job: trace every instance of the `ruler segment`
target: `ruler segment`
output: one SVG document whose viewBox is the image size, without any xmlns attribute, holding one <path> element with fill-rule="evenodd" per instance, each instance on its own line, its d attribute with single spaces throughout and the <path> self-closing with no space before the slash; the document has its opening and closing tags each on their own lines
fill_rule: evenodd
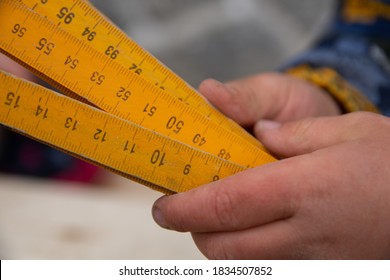
<svg viewBox="0 0 390 280">
<path fill-rule="evenodd" d="M 0 5 L 0 20 L 2 24 L 0 35 L 0 51 L 23 65 L 62 91 L 67 97 L 0 71 L 0 124 L 18 132 L 112 171 L 123 176 L 165 193 L 181 192 L 231 175 L 246 169 L 275 161 L 260 143 L 231 120 L 225 117 L 208 104 L 200 95 L 179 77 L 130 39 L 86 1 L 75 0 L 42 1 L 32 0 L 1 0 Z"/>
<path fill-rule="evenodd" d="M 168 92 L 203 114 L 208 116 L 221 125 L 226 127 L 253 144 L 261 147 L 260 143 L 234 122 L 227 118 L 208 103 L 197 93 L 195 89 L 178 76 L 152 55 L 146 51 L 111 22 L 90 4 L 83 0 L 60 0 L 43 2 L 39 0 L 17 0 L 31 8 L 34 7 L 34 11 L 46 17 L 51 21 L 77 38 L 88 44 L 99 52 L 123 65 L 126 69 L 138 75 L 151 83 L 155 86 Z"/>
<path fill-rule="evenodd" d="M 208 139 L 201 148 L 203 150 L 244 166 L 254 167 L 275 160 L 262 149 L 257 148 L 254 153 L 245 153 L 245 146 L 255 146 L 231 131 L 209 119 L 166 92 L 154 86 L 134 73 L 127 71 L 120 64 L 97 51 L 79 40 L 38 14 L 34 13 L 23 4 L 8 0 L 4 0 L 0 5 L 0 19 L 6 32 L 0 34 L 0 49 L 23 62 L 32 71 L 61 85 L 66 92 L 76 93 L 84 99 L 107 112 L 136 123 L 155 131 L 192 146 L 196 146 L 196 137 L 203 128 L 197 126 L 191 116 L 199 115 L 199 118 L 204 118 L 208 128 L 207 134 L 201 137 Z M 24 28 L 23 36 L 14 33 L 15 29 Z M 19 23 L 20 19 L 25 19 L 25 26 L 21 27 Z M 24 55 L 18 58 L 20 48 L 24 50 Z M 192 110 L 193 114 L 183 114 L 185 110 Z M 14 16 L 10 18 L 8 15 L 11 9 Z M 73 86 L 77 80 L 77 87 Z"/>
<path fill-rule="evenodd" d="M 213 181 L 217 178 L 222 178 L 236 173 L 245 170 L 245 167 L 235 164 L 181 143 L 87 105 L 34 84 L 15 78 L 0 71 L 0 120 L 1 124 L 21 133 L 70 153 L 121 174 L 135 178 L 142 182 L 148 182 L 151 186 L 155 186 L 168 192 L 182 192 Z"/>
</svg>

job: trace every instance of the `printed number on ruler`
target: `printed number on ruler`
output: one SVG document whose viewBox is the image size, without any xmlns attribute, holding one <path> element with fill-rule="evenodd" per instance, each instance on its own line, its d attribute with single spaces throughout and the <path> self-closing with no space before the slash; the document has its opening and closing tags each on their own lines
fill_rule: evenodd
<svg viewBox="0 0 390 280">
<path fill-rule="evenodd" d="M 0 51 L 20 62 L 38 75 L 59 88 L 71 96 L 77 95 L 88 102 L 114 116 L 143 127 L 142 129 L 158 132 L 158 137 L 169 137 L 179 145 L 191 149 L 199 149 L 211 158 L 215 156 L 241 166 L 252 167 L 276 160 L 252 141 L 248 141 L 247 133 L 235 129 L 233 133 L 227 124 L 233 124 L 230 120 L 221 117 L 222 123 L 209 118 L 217 111 L 208 111 L 206 116 L 200 109 L 205 103 L 201 97 L 201 103 L 194 107 L 188 106 L 190 98 L 173 97 L 171 90 L 157 88 L 153 79 L 161 79 L 161 73 L 166 74 L 164 80 L 170 80 L 176 83 L 176 89 L 180 89 L 185 93 L 189 87 L 174 74 L 159 64 L 159 62 L 140 48 L 132 41 L 127 38 L 83 1 L 70 0 L 66 1 L 22 1 L 2 0 L 0 4 L 0 18 L 3 27 L 0 36 Z M 94 30 L 101 26 L 111 33 L 117 34 L 114 38 L 122 38 L 116 49 L 110 49 L 109 53 L 96 50 L 96 45 L 102 45 L 97 32 L 84 39 L 87 30 L 81 33 L 81 38 L 73 34 L 76 29 L 63 29 L 64 26 L 70 26 L 79 15 L 85 19 L 82 24 L 95 22 Z M 142 59 L 154 67 L 153 71 L 146 67 L 148 74 L 152 79 L 141 77 L 141 72 L 130 71 L 124 62 L 119 60 L 119 45 L 134 44 L 132 55 L 127 61 Z M 146 177 L 138 176 L 133 171 L 129 173 L 109 166 L 100 158 L 95 158 L 91 161 L 132 177 L 137 177 L 143 183 L 152 181 Z M 160 182 L 148 184 L 153 187 L 157 185 L 172 191 L 183 190 L 182 186 L 175 188 Z M 61 6 L 49 6 L 58 13 L 56 14 L 50 9 L 40 11 L 39 7 L 54 2 Z M 69 151 L 74 154 L 79 154 L 78 152 L 49 141 L 41 139 L 43 141 Z M 188 174 L 192 164 L 187 164 L 185 169 Z M 82 8 L 84 13 L 75 12 L 76 8 Z M 171 154 L 172 151 L 165 151 L 164 155 Z M 56 20 L 49 18 L 55 14 Z M 92 46 L 87 42 L 95 42 Z M 94 15 L 90 19 L 87 15 Z M 86 158 L 81 153 L 80 157 Z M 61 134 L 60 130 L 55 132 Z"/>
<path fill-rule="evenodd" d="M 245 168 L 190 147 L 144 128 L 121 119 L 97 109 L 29 82 L 17 79 L 0 71 L 0 122 L 4 125 L 38 140 L 55 146 L 72 154 L 104 167 L 155 189 L 166 193 L 181 192 L 244 170 Z"/>
<path fill-rule="evenodd" d="M 7 0 L 1 2 L 0 18 L 5 28 L 10 30 L 15 27 L 17 21 L 23 20 L 26 30 L 22 37 L 14 36 L 10 33 L 2 34 L 1 50 L 21 61 L 33 71 L 50 81 L 57 83 L 65 91 L 76 93 L 101 109 L 195 147 L 204 144 L 201 148 L 205 151 L 248 167 L 256 166 L 272 160 L 272 157 L 261 149 L 240 137 L 236 134 L 214 122 L 166 92 L 152 85 L 110 58 L 92 48 L 63 30 L 46 18 L 33 12 L 23 4 Z M 71 56 L 79 62 L 76 68 L 72 69 L 66 63 Z M 7 16 L 12 10 L 13 18 Z M 198 138 L 206 140 L 199 142 Z"/>
<path fill-rule="evenodd" d="M 174 73 L 167 68 L 114 25 L 84 0 L 60 0 L 52 1 L 30 0 L 19 0 L 35 11 L 47 17 L 52 21 L 59 24 L 62 28 L 74 36 L 86 42 L 94 48 L 150 82 L 161 89 L 165 90 L 195 109 L 214 120 L 221 125 L 225 126 L 253 144 L 262 147 L 258 141 L 251 136 L 234 122 L 224 116 L 212 107 L 191 87 Z M 69 63 L 76 67 L 77 61 L 69 59 Z"/>
</svg>

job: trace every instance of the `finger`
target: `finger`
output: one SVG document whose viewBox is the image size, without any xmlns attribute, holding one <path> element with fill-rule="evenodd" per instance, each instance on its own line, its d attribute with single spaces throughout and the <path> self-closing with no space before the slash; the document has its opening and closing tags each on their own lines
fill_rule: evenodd
<svg viewBox="0 0 390 280">
<path fill-rule="evenodd" d="M 278 74 L 263 74 L 263 75 L 252 77 L 223 84 L 215 80 L 210 79 L 201 83 L 199 90 L 207 99 L 223 113 L 234 120 L 239 124 L 243 126 L 251 126 L 263 117 L 271 118 L 275 117 L 281 109 L 285 102 L 285 100 L 274 94 L 269 94 L 267 89 L 270 83 L 276 80 L 273 78 Z"/>
<path fill-rule="evenodd" d="M 3 70 L 12 74 L 19 77 L 29 80 L 33 80 L 33 74 L 23 67 L 12 60 L 6 56 L 0 53 L 0 70 Z"/>
<path fill-rule="evenodd" d="M 309 118 L 303 120 L 291 122 L 283 124 L 267 121 L 261 121 L 256 124 L 254 131 L 257 138 L 272 152 L 277 155 L 284 157 L 289 157 L 313 152 L 320 149 L 350 140 L 358 138 L 361 134 L 366 132 L 369 126 L 371 121 L 377 122 L 379 118 L 383 118 L 378 115 L 370 113 L 354 113 L 336 117 Z"/>
<path fill-rule="evenodd" d="M 294 166 L 286 161 L 282 165 L 278 162 L 246 171 L 191 191 L 161 198 L 154 204 L 153 215 L 156 222 L 162 227 L 178 231 L 203 232 L 230 231 L 239 230 L 290 217 L 297 211 L 299 204 L 299 197 L 297 193 L 297 188 L 292 187 L 287 183 Z"/>
<path fill-rule="evenodd" d="M 299 240 L 299 232 L 295 230 L 290 221 L 279 221 L 259 227 L 252 228 L 241 231 L 217 233 L 193 233 L 192 236 L 199 250 L 209 259 L 225 260 L 226 259 L 233 259 L 240 260 L 247 259 L 251 260 L 256 259 L 294 259 L 305 258 L 306 254 L 302 244 Z"/>
</svg>

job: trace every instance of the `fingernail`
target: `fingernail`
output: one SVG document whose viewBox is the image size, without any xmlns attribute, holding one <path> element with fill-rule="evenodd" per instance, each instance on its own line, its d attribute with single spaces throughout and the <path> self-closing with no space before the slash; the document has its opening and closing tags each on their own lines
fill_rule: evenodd
<svg viewBox="0 0 390 280">
<path fill-rule="evenodd" d="M 162 211 L 161 210 L 158 206 L 153 206 L 152 213 L 153 218 L 156 223 L 160 226 L 164 228 L 169 229 L 169 227 L 167 226 L 165 218 Z"/>
<path fill-rule="evenodd" d="M 281 127 L 281 123 L 275 121 L 265 120 L 260 120 L 256 125 L 256 129 L 260 130 L 261 131 L 270 131 L 275 130 Z"/>
</svg>

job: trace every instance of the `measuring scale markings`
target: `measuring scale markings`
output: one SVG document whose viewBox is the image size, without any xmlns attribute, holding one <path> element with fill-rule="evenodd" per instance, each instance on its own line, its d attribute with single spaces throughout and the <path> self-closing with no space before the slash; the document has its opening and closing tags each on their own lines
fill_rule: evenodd
<svg viewBox="0 0 390 280">
<path fill-rule="evenodd" d="M 255 145 L 264 148 L 261 144 L 233 121 L 227 118 L 214 108 L 189 85 L 149 53 L 140 47 L 137 43 L 132 40 L 122 31 L 110 22 L 91 5 L 82 0 L 62 0 L 45 2 L 34 0 L 18 0 L 46 17 L 77 38 L 82 40 L 106 56 L 116 61 L 132 72 L 147 80 L 155 86 L 168 92 L 203 114 L 209 117 L 221 125 L 233 131 L 238 135 Z M 93 31 L 89 29 L 93 25 Z"/>
<path fill-rule="evenodd" d="M 45 105 L 41 99 L 33 110 L 38 121 L 34 128 L 24 133 L 72 154 L 94 162 L 128 178 L 133 179 L 160 191 L 167 192 L 184 191 L 198 185 L 230 175 L 247 168 L 275 161 L 275 159 L 258 146 L 246 140 L 245 134 L 235 133 L 215 122 L 170 94 L 140 77 L 140 73 L 135 73 L 118 63 L 119 53 L 112 49 L 111 56 L 98 51 L 59 27 L 75 23 L 76 13 L 72 14 L 74 8 L 81 6 L 91 8 L 82 1 L 72 0 L 55 2 L 60 4 L 73 3 L 71 8 L 61 9 L 62 13 L 58 14 L 62 24 L 56 24 L 38 13 L 37 1 L 18 1 L 2 0 L 0 4 L 0 18 L 4 27 L 0 35 L 0 50 L 52 83 L 73 98 L 77 95 L 80 100 L 102 109 L 108 113 L 102 112 L 95 108 L 93 114 L 103 114 L 96 124 L 94 116 L 81 120 L 77 116 L 83 112 L 92 110 L 90 106 L 74 101 L 77 106 L 60 106 L 55 110 L 52 104 L 59 97 L 50 93 Z M 65 130 L 54 129 L 53 124 L 55 120 L 51 114 L 57 110 L 67 116 L 62 122 Z M 16 110 L 20 104 L 22 95 L 14 96 L 8 92 L 4 104 L 9 107 L 14 103 Z M 124 120 L 131 120 L 134 134 L 122 139 L 123 128 L 130 123 Z M 80 138 L 80 133 L 92 126 L 95 131 L 87 138 Z M 212 168 L 213 175 L 208 175 L 209 163 L 218 164 L 221 175 Z M 136 156 L 137 167 L 131 169 L 123 166 Z M 24 120 L 17 124 L 11 121 L 8 125 L 17 130 L 24 127 Z M 235 170 L 222 171 L 228 162 L 225 160 L 230 160 Z M 12 116 L 9 110 L 1 122 L 6 124 Z M 34 12 L 21 2 L 34 2 Z M 45 131 L 45 126 L 53 128 L 48 134 L 41 134 L 40 130 Z M 180 86 L 182 81 L 173 74 L 173 80 Z M 111 24 L 99 20 L 99 25 L 107 25 L 110 31 Z M 183 151 L 188 151 L 191 158 L 185 157 Z M 25 100 L 35 95 L 24 95 Z M 194 169 L 201 174 L 195 175 Z M 165 170 L 166 174 L 161 174 L 161 170 Z M 140 49 L 137 53 L 145 54 Z M 25 82 L 20 84 L 25 88 Z M 165 143 L 175 143 L 170 146 Z M 8 16 L 12 11 L 13 17 Z M 147 139 L 145 131 L 149 133 Z M 100 42 L 94 39 L 90 41 Z M 10 80 L 16 84 L 16 80 Z"/>
<path fill-rule="evenodd" d="M 48 143 L 80 157 L 110 168 L 120 173 L 131 174 L 139 180 L 148 182 L 162 187 L 168 191 L 179 192 L 210 182 L 217 176 L 224 177 L 245 170 L 242 166 L 232 163 L 183 144 L 134 124 L 120 119 L 107 113 L 31 83 L 17 79 L 0 71 L 0 81 L 2 85 L 0 93 L 1 103 L 0 120 L 2 124 L 43 142 Z M 129 150 L 129 138 L 133 144 Z"/>
<path fill-rule="evenodd" d="M 199 128 L 191 117 L 197 115 L 205 120 L 210 127 L 207 131 L 208 135 L 203 137 L 220 140 L 223 135 L 225 141 L 209 141 L 201 148 L 206 151 L 245 166 L 256 166 L 273 159 L 270 155 L 223 127 L 213 122 L 165 92 L 153 86 L 132 73 L 127 71 L 119 64 L 81 42 L 42 17 L 36 14 L 30 14 L 29 10 L 20 5 L 17 9 L 13 9 L 13 13 L 19 18 L 26 18 L 25 24 L 30 27 L 25 35 L 12 45 L 3 43 L 14 39 L 11 33 L 1 34 L 3 42 L 0 46 L 2 50 L 14 56 L 18 55 L 17 49 L 21 48 L 27 50 L 24 57 L 17 58 L 27 64 L 32 71 L 37 71 L 47 77 L 58 82 L 102 109 L 123 118 L 130 116 L 129 120 L 138 124 L 143 121 L 142 125 L 163 134 L 193 146 L 194 139 L 203 128 Z M 76 69 L 69 71 L 63 62 L 68 56 L 76 53 L 80 63 Z M 15 19 L 4 16 L 6 8 L 0 15 L 6 29 L 11 30 L 15 25 Z M 157 110 L 151 118 L 144 118 L 142 114 L 146 104 L 152 104 Z M 78 81 L 78 88 L 71 88 L 74 81 Z M 67 73 L 62 80 L 57 73 Z M 184 119 L 177 119 L 181 113 Z M 125 92 L 129 92 L 128 96 L 124 96 Z M 177 113 L 173 116 L 171 112 Z M 191 110 L 191 115 L 187 112 Z M 226 148 L 230 146 L 230 151 Z M 129 98 L 131 94 L 131 103 Z"/>
</svg>

